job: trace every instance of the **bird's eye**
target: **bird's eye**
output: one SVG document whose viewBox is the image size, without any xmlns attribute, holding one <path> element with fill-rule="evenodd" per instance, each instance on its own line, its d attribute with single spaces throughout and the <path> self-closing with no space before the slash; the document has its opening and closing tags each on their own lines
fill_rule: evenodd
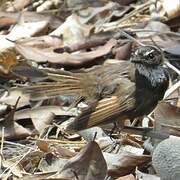
<svg viewBox="0 0 180 180">
<path fill-rule="evenodd" d="M 148 57 L 152 59 L 154 56 L 151 52 L 149 55 L 148 53 Z"/>
</svg>

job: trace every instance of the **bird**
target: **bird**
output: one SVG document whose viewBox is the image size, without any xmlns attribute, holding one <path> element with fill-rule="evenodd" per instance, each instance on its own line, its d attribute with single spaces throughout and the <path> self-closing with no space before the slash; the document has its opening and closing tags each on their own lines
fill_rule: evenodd
<svg viewBox="0 0 180 180">
<path fill-rule="evenodd" d="M 97 65 L 91 68 L 85 69 L 81 69 L 77 72 L 72 72 L 60 70 L 59 71 L 45 70 L 50 81 L 36 84 L 26 87 L 24 87 L 24 93 L 29 93 L 32 100 L 37 100 L 50 98 L 59 96 L 60 95 L 71 95 L 84 98 L 88 103 L 88 107 L 82 110 L 82 111 L 74 120 L 67 124 L 66 129 L 71 131 L 78 131 L 101 125 L 118 121 L 123 125 L 125 119 L 129 119 L 131 120 L 138 117 L 142 117 L 149 114 L 157 105 L 160 100 L 162 100 L 169 84 L 169 76 L 168 71 L 164 68 L 163 63 L 164 59 L 162 51 L 158 47 L 151 45 L 146 45 L 142 46 L 139 46 L 132 55 L 129 61 L 120 61 L 117 63 L 105 63 L 102 65 Z"/>
</svg>

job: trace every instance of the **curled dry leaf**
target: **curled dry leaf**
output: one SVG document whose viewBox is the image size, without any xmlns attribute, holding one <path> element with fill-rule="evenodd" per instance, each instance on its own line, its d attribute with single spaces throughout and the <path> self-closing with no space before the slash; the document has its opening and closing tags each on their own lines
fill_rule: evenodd
<svg viewBox="0 0 180 180">
<path fill-rule="evenodd" d="M 100 57 L 109 53 L 114 46 L 115 46 L 117 42 L 115 39 L 110 39 L 104 46 L 100 46 L 95 50 L 93 50 L 89 52 L 82 52 L 77 54 L 61 53 L 63 54 L 54 53 L 52 50 L 48 49 L 40 49 L 22 45 L 17 43 L 15 45 L 16 50 L 27 59 L 36 61 L 37 62 L 47 62 L 51 63 L 56 64 L 67 66 L 78 66 L 86 64 L 88 62 L 92 61 L 96 58 Z"/>
<path fill-rule="evenodd" d="M 16 104 L 18 98 L 20 97 L 19 101 L 17 105 L 17 108 L 22 107 L 26 105 L 29 105 L 29 101 L 30 99 L 29 95 L 25 94 L 23 94 L 23 93 L 20 89 L 12 88 L 9 91 L 9 93 L 0 97 L 0 103 L 4 103 L 9 105 L 13 105 L 12 106 Z"/>
<path fill-rule="evenodd" d="M 63 42 L 62 38 L 56 36 L 44 35 L 46 36 L 32 37 L 26 38 L 17 40 L 16 43 L 23 46 L 26 46 L 43 49 L 48 48 L 55 48 L 63 46 Z"/>
<path fill-rule="evenodd" d="M 47 21 L 50 28 L 50 29 L 54 29 L 58 27 L 62 24 L 61 19 L 60 21 L 57 17 L 49 15 L 41 14 L 31 11 L 25 11 L 21 12 L 21 18 L 26 20 L 26 22 L 36 22 Z M 0 27 L 1 25 L 3 29 L 4 26 L 7 26 L 18 23 L 19 21 L 19 12 L 5 12 L 1 11 L 0 14 Z"/>
<path fill-rule="evenodd" d="M 145 165 L 149 163 L 151 161 L 151 157 L 147 155 L 137 155 L 133 153 L 130 153 L 126 151 L 123 151 L 119 153 L 121 154 L 117 154 L 103 153 L 105 159 L 107 163 L 108 169 L 108 175 L 113 176 L 111 177 L 116 178 L 118 177 L 127 175 L 135 171 L 136 167 L 140 167 Z"/>
<path fill-rule="evenodd" d="M 12 108 L 12 110 L 6 115 L 2 121 L 0 121 L 0 138 L 4 137 L 3 136 L 7 139 L 18 139 L 25 138 L 31 134 L 31 132 L 15 122 L 14 121 L 14 114 L 16 109 L 17 103 L 16 106 Z M 2 127 L 4 127 L 4 135 L 3 132 Z"/>
<path fill-rule="evenodd" d="M 79 17 L 77 15 L 73 14 L 74 15 L 69 16 L 63 24 L 58 28 L 54 31 L 50 33 L 50 35 L 57 36 L 63 36 L 63 41 L 65 45 L 70 45 L 70 44 L 79 42 L 84 41 L 86 36 L 88 36 L 90 30 L 89 26 L 83 24 L 79 21 Z"/>
<path fill-rule="evenodd" d="M 105 178 L 107 169 L 107 166 L 101 151 L 98 145 L 94 142 L 91 142 L 86 145 L 86 146 L 79 154 L 72 158 L 68 160 L 68 161 L 64 166 L 56 175 L 52 176 L 52 178 L 62 178 L 76 180 L 77 178 L 77 176 L 79 180 L 85 180 L 83 179 L 90 180 L 100 180 Z"/>
</svg>

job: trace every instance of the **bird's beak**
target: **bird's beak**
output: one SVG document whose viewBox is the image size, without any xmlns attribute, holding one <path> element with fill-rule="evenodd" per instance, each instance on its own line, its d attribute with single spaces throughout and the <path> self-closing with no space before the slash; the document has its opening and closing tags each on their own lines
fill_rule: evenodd
<svg viewBox="0 0 180 180">
<path fill-rule="evenodd" d="M 142 60 L 141 59 L 133 58 L 131 60 L 132 63 L 141 63 Z"/>
</svg>

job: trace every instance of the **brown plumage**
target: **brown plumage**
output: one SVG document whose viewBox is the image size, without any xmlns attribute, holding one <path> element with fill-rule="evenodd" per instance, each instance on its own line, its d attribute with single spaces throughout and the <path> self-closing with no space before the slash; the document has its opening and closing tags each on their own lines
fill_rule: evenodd
<svg viewBox="0 0 180 180">
<path fill-rule="evenodd" d="M 163 56 L 160 50 L 152 46 L 140 46 L 131 59 L 131 62 L 125 61 L 121 61 L 115 64 L 111 64 L 107 63 L 103 65 L 94 67 L 77 73 L 72 73 L 64 71 L 59 71 L 59 73 L 47 72 L 49 79 L 56 81 L 54 82 L 48 82 L 25 88 L 25 93 L 30 93 L 32 100 L 36 100 L 54 97 L 61 95 L 77 95 L 86 98 L 90 103 L 89 107 L 85 110 L 73 121 L 68 125 L 67 129 L 74 130 L 80 130 L 99 125 L 112 122 L 119 120 L 123 123 L 123 120 L 128 118 L 131 119 L 141 116 L 146 115 L 152 111 L 160 100 L 162 99 L 167 88 L 169 80 L 167 72 L 162 66 Z"/>
</svg>

